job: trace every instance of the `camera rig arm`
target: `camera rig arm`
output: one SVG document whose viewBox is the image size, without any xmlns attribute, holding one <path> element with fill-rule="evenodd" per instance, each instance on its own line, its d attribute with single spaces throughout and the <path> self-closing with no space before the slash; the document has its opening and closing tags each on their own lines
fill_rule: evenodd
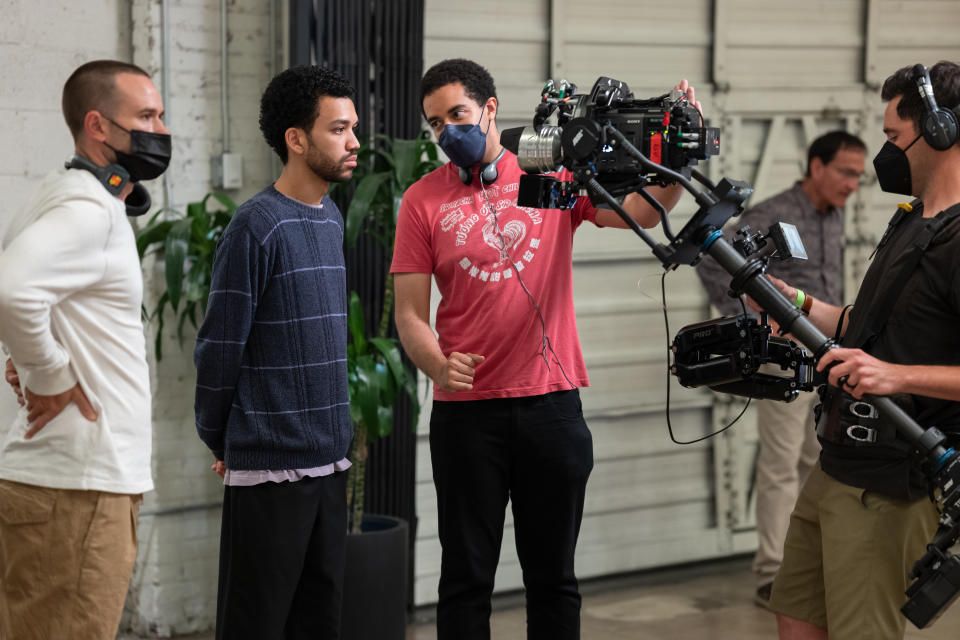
<svg viewBox="0 0 960 640">
<path fill-rule="evenodd" d="M 612 126 L 607 125 L 605 130 L 646 168 L 682 185 L 697 201 L 699 209 L 669 245 L 660 244 L 635 222 L 619 204 L 587 170 L 581 175 L 575 174 L 576 180 L 605 200 L 611 207 L 652 250 L 666 268 L 674 268 L 681 264 L 695 265 L 703 253 L 708 253 L 732 276 L 731 289 L 738 294 L 747 293 L 781 326 L 782 332 L 791 334 L 812 352 L 816 360 L 836 345 L 803 315 L 801 311 L 788 301 L 770 281 L 762 276 L 763 266 L 759 258 L 746 259 L 722 236 L 721 228 L 728 219 L 739 212 L 742 203 L 752 191 L 743 183 L 723 179 L 709 193 L 699 189 L 683 175 L 649 160 Z M 919 425 L 890 399 L 885 397 L 870 397 L 870 401 L 896 424 L 897 429 L 908 442 L 914 443 L 927 458 L 931 458 L 938 470 L 946 461 L 945 456 L 954 450 L 943 447 L 946 437 L 935 428 L 925 429 Z"/>
</svg>

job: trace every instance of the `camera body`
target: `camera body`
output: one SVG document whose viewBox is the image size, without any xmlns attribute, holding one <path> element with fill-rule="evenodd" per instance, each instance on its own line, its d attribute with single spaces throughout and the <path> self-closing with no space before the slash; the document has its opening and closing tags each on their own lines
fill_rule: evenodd
<svg viewBox="0 0 960 640">
<path fill-rule="evenodd" d="M 686 326 L 679 331 L 673 342 L 674 363 L 670 369 L 683 387 L 707 386 L 716 391 L 736 395 L 790 402 L 796 399 L 800 391 L 812 391 L 814 358 L 790 339 L 771 335 L 771 326 L 744 314 L 737 316 L 720 318 Z M 781 374 L 760 370 L 765 365 L 778 365 Z"/>
<path fill-rule="evenodd" d="M 545 87 L 532 126 L 506 130 L 501 133 L 501 143 L 517 155 L 520 167 L 529 174 L 551 173 L 565 167 L 575 174 L 593 176 L 612 196 L 621 196 L 648 185 L 668 185 L 671 181 L 647 169 L 615 138 L 608 134 L 606 127 L 615 128 L 631 144 L 654 163 L 675 171 L 689 171 L 689 167 L 719 152 L 720 128 L 702 126 L 700 113 L 679 90 L 652 99 L 636 99 L 626 83 L 606 77 L 599 77 L 589 94 L 572 94 L 576 89 L 575 85 L 562 84 L 559 90 L 551 81 Z M 532 176 L 521 180 L 518 205 L 552 209 L 566 202 L 566 192 L 579 192 L 579 188 L 546 176 Z M 557 112 L 557 126 L 545 125 L 546 119 Z"/>
<path fill-rule="evenodd" d="M 814 358 L 803 348 L 785 337 L 773 336 L 765 314 L 758 320 L 745 314 L 714 319 L 683 327 L 673 341 L 674 362 L 670 371 L 684 387 L 707 386 L 715 391 L 744 396 L 790 402 L 802 391 L 812 391 L 814 387 Z M 757 261 L 759 268 L 764 271 L 769 260 L 807 259 L 806 252 L 795 225 L 778 221 L 765 232 L 752 232 L 749 226 L 740 227 L 731 246 L 749 261 Z M 736 296 L 739 292 L 732 290 L 731 295 Z"/>
<path fill-rule="evenodd" d="M 928 544 L 926 553 L 915 563 L 909 576 L 914 581 L 906 591 L 908 600 L 900 609 L 904 616 L 920 629 L 925 628 L 937 620 L 940 616 L 960 595 L 960 557 L 951 553 L 951 549 L 960 537 L 960 455 L 950 448 L 939 469 L 930 474 L 932 496 L 941 514 L 940 525 L 934 539 Z M 939 430 L 934 428 L 929 430 L 925 437 L 943 437 Z"/>
</svg>

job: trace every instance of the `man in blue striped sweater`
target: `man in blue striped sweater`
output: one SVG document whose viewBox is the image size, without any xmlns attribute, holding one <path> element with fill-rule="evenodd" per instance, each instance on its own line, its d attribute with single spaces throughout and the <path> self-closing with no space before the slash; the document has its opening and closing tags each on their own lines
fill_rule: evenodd
<svg viewBox="0 0 960 640">
<path fill-rule="evenodd" d="M 214 469 L 225 478 L 222 525 L 216 638 L 339 638 L 346 519 L 345 486 L 346 455 L 353 435 L 348 406 L 346 357 L 347 331 L 342 215 L 327 195 L 330 183 L 350 180 L 359 146 L 354 130 L 358 123 L 350 85 L 335 72 L 317 67 L 295 67 L 278 74 L 268 86 L 261 100 L 260 129 L 285 166 L 277 181 L 240 206 L 217 246 L 207 313 L 195 347 L 197 382 L 195 408 L 197 433 L 215 456 Z"/>
</svg>

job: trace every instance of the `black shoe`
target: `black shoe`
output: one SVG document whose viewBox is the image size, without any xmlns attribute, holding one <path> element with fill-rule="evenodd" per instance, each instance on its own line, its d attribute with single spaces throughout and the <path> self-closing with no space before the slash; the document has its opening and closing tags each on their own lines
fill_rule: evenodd
<svg viewBox="0 0 960 640">
<path fill-rule="evenodd" d="M 759 587 L 756 591 L 754 602 L 757 606 L 765 609 L 770 610 L 770 602 L 772 587 L 772 582 L 771 582 Z"/>
</svg>

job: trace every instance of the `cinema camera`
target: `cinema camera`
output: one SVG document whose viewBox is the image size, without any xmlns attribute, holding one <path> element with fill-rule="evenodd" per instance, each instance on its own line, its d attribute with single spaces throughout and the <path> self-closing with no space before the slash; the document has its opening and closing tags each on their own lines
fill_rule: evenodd
<svg viewBox="0 0 960 640">
<path fill-rule="evenodd" d="M 719 128 L 701 126 L 701 114 L 678 89 L 653 99 L 636 99 L 626 83 L 602 76 L 595 83 L 589 94 L 575 94 L 576 86 L 563 81 L 557 86 L 550 80 L 544 87 L 532 126 L 504 130 L 501 135 L 501 143 L 517 155 L 520 167 L 529 174 L 553 173 L 563 166 L 576 173 L 596 176 L 600 184 L 612 195 L 621 196 L 637 190 L 639 176 L 640 186 L 672 184 L 673 180 L 647 168 L 621 144 L 618 138 L 607 133 L 607 127 L 612 127 L 654 163 L 678 171 L 682 171 L 719 152 Z M 549 176 L 530 175 L 521 177 L 518 199 L 519 205 L 539 208 L 569 208 L 579 192 L 579 185 Z M 557 126 L 546 124 L 547 119 L 557 113 Z"/>
<path fill-rule="evenodd" d="M 749 294 L 778 324 L 783 332 L 811 351 L 813 363 L 837 345 L 810 322 L 763 274 L 769 257 L 792 244 L 787 238 L 777 239 L 775 231 L 766 235 L 773 243 L 765 249 L 754 237 L 755 247 L 725 241 L 721 229 L 730 218 L 739 214 L 752 189 L 745 183 L 724 178 L 715 184 L 691 166 L 718 152 L 719 130 L 700 126 L 699 113 L 677 93 L 650 100 L 635 100 L 624 83 L 601 76 L 588 96 L 576 95 L 573 85 L 547 83 L 532 128 L 503 131 L 502 144 L 517 154 L 521 167 L 538 174 L 564 166 L 572 172 L 573 182 L 537 175 L 521 177 L 518 205 L 552 209 L 572 207 L 578 195 L 588 194 L 594 203 L 605 203 L 645 242 L 667 270 L 697 263 L 706 252 L 732 277 L 731 292 L 735 295 Z M 941 515 L 937 533 L 913 568 L 907 602 L 900 610 L 918 629 L 930 625 L 960 595 L 960 558 L 948 551 L 960 538 L 960 457 L 937 427 L 923 428 L 889 397 L 865 395 L 865 399 L 894 425 L 901 438 L 913 447 L 915 458 L 928 476 L 932 495 Z M 804 389 L 811 357 L 791 343 L 776 342 L 762 326 L 741 318 L 715 320 L 709 328 L 685 328 L 675 341 L 678 353 L 693 354 L 676 358 L 677 374 L 687 376 L 688 382 L 732 389 L 736 393 L 789 400 L 794 396 L 791 382 Z M 643 188 L 649 185 L 679 184 L 696 199 L 698 209 L 677 235 L 671 231 L 664 207 Z M 655 240 L 629 216 L 615 196 L 638 191 L 660 214 L 666 245 Z M 797 374 L 778 381 L 761 380 L 759 386 L 748 380 L 759 360 L 798 362 Z M 557 127 L 549 127 L 544 121 L 555 111 L 559 111 Z M 691 177 L 706 188 L 701 190 L 691 182 Z"/>
</svg>

